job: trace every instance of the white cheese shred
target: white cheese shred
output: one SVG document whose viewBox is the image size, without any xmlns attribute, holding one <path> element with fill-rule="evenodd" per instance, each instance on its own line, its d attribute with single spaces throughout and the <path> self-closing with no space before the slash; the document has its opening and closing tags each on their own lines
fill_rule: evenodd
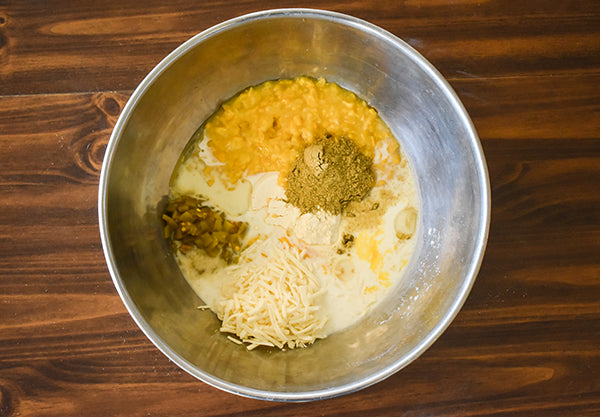
<svg viewBox="0 0 600 417">
<path fill-rule="evenodd" d="M 290 246 L 285 248 L 281 246 L 282 242 L 266 239 L 255 243 L 245 250 L 238 263 L 230 272 L 236 276 L 233 293 L 231 297 L 221 302 L 223 314 L 221 332 L 237 335 L 236 343 L 242 341 L 248 350 L 261 346 L 284 348 L 304 347 L 325 336 L 322 332 L 326 320 L 319 316 L 319 308 L 316 304 L 317 298 L 322 294 L 319 280 L 307 265 L 301 261 L 302 254 L 297 248 Z"/>
</svg>

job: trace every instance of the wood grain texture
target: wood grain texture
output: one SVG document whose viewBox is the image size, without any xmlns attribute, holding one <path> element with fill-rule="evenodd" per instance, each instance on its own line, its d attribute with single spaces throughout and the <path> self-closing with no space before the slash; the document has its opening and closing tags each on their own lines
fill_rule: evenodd
<svg viewBox="0 0 600 417">
<path fill-rule="evenodd" d="M 0 94 L 17 94 L 125 90 L 132 90 L 156 64 L 182 42 L 217 23 L 246 13 L 263 9 L 283 7 L 305 7 L 322 8 L 350 14 L 377 24 L 400 37 L 416 48 L 448 78 L 459 78 L 597 73 L 600 67 L 600 3 L 593 1 L 539 1 L 517 2 L 511 0 L 407 1 L 400 2 L 369 0 L 349 2 L 314 1 L 254 1 L 236 2 L 221 0 L 197 3 L 186 0 L 163 1 L 157 0 L 146 1 L 143 6 L 133 1 L 110 0 L 102 3 L 88 0 L 74 3 L 63 0 L 51 0 L 43 2 L 13 0 L 5 5 L 0 4 Z"/>
<path fill-rule="evenodd" d="M 600 416 L 600 2 L 429 1 L 379 2 L 262 2 L 116 1 L 0 1 L 0 416 L 225 416 L 389 416 Z M 188 37 L 224 19 L 272 6 L 310 6 L 350 13 L 386 28 L 418 48 L 446 76 L 462 100 L 479 133 L 488 164 L 492 189 L 492 222 L 486 256 L 472 292 L 453 324 L 421 358 L 387 380 L 354 394 L 315 403 L 293 404 L 269 403 L 233 396 L 197 381 L 170 362 L 139 331 L 114 289 L 103 257 L 98 228 L 97 201 L 99 171 L 109 135 L 133 88 L 157 62 Z"/>
</svg>

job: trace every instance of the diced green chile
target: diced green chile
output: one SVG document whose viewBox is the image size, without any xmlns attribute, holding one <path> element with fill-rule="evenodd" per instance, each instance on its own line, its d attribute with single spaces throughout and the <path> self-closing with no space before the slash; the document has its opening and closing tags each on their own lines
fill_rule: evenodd
<svg viewBox="0 0 600 417">
<path fill-rule="evenodd" d="M 164 222 L 163 233 L 164 237 L 174 242 L 179 241 L 178 250 L 185 252 L 195 246 L 203 250 L 211 257 L 221 256 L 227 263 L 235 262 L 241 249 L 241 242 L 247 232 L 248 224 L 244 222 L 238 222 L 227 220 L 224 214 L 204 205 L 202 200 L 189 196 L 184 196 L 173 200 L 168 203 L 161 217 Z"/>
</svg>

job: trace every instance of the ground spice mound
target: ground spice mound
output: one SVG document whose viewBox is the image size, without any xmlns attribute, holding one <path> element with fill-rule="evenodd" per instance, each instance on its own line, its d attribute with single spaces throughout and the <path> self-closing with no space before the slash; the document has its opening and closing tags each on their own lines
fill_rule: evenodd
<svg viewBox="0 0 600 417">
<path fill-rule="evenodd" d="M 361 201 L 375 184 L 375 177 L 372 159 L 361 153 L 357 145 L 349 138 L 328 135 L 317 140 L 303 149 L 294 163 L 287 177 L 286 190 L 286 197 L 288 202 L 300 209 L 302 213 L 314 212 L 321 209 L 333 214 L 340 214 L 351 201 Z"/>
</svg>

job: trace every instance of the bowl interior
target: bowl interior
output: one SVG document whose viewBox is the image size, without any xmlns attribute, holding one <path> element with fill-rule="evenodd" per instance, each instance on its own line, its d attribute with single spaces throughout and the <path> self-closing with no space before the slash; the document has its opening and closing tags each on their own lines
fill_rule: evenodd
<svg viewBox="0 0 600 417">
<path fill-rule="evenodd" d="M 406 44 L 382 30 L 358 20 L 332 13 L 305 10 L 262 13 L 234 20 L 196 36 L 172 53 L 139 86 L 119 119 L 107 151 L 100 187 L 100 221 L 107 260 L 117 289 L 135 320 L 146 334 L 175 363 L 202 380 L 230 392 L 262 398 L 292 400 L 323 398 L 362 388 L 389 375 L 411 362 L 439 336 L 463 303 L 479 267 L 487 235 L 489 194 L 486 170 L 476 134 L 459 101 L 434 69 Z M 161 235 L 159 213 L 168 191 L 169 179 L 177 159 L 195 130 L 222 102 L 245 87 L 273 79 L 303 76 L 324 77 L 353 91 L 376 108 L 398 138 L 415 171 L 421 203 L 416 250 L 403 282 L 378 308 L 352 328 L 324 339 L 305 349 L 277 351 L 259 349 L 249 351 L 228 341 L 218 330 L 219 324 L 214 315 L 196 309 L 202 302 L 186 283 Z"/>
</svg>

